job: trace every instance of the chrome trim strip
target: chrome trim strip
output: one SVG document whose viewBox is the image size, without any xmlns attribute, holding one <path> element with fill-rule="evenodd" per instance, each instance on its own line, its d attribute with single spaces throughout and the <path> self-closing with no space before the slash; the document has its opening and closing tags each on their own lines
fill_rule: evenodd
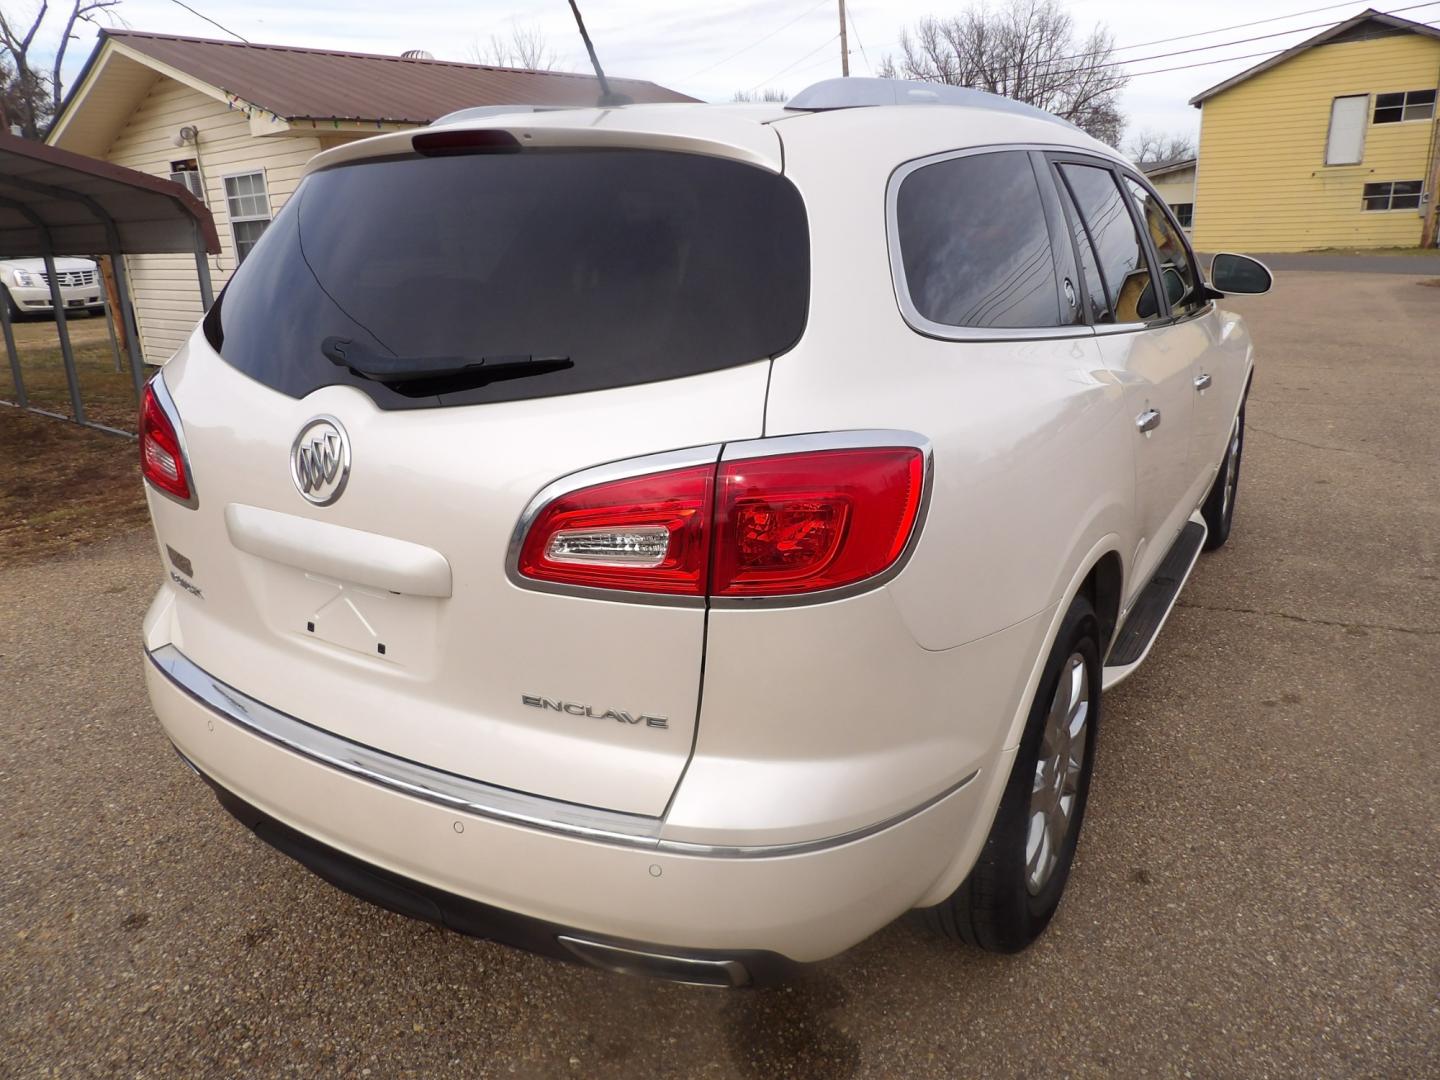
<svg viewBox="0 0 1440 1080">
<path fill-rule="evenodd" d="M 1060 339 L 1093 337 L 1100 327 L 1087 324 L 1045 327 L 957 327 L 935 322 L 922 315 L 914 305 L 907 282 L 898 233 L 897 208 L 899 190 L 904 180 L 912 173 L 922 168 L 958 158 L 1011 151 L 1026 152 L 1034 151 L 1089 155 L 1108 166 L 1114 163 L 1098 154 L 1071 146 L 1033 143 L 983 145 L 929 155 L 905 162 L 894 170 L 887 181 L 886 200 L 886 228 L 893 287 L 902 316 L 911 329 L 923 335 L 941 340 L 959 342 L 993 342 Z"/>
<path fill-rule="evenodd" d="M 190 492 L 190 499 L 184 500 L 146 480 L 146 488 L 192 510 L 198 508 L 198 492 L 183 426 L 176 406 L 165 382 L 162 368 L 151 377 L 149 384 L 153 391 L 156 401 L 174 429 L 181 453 L 182 464 Z"/>
<path fill-rule="evenodd" d="M 546 485 L 530 500 L 513 530 L 507 549 L 505 563 L 506 576 L 513 585 L 526 590 L 616 602 L 640 602 L 660 606 L 705 608 L 705 597 L 614 589 L 604 589 L 531 579 L 520 574 L 518 560 L 523 541 L 533 523 L 546 506 L 556 499 L 587 487 L 663 471 L 717 463 L 723 443 L 714 444 L 620 460 L 570 473 Z"/>
<path fill-rule="evenodd" d="M 854 448 L 909 447 L 919 450 L 923 458 L 923 476 L 920 503 L 906 546 L 892 565 L 880 573 L 845 586 L 803 594 L 747 597 L 711 596 L 710 605 L 713 610 L 746 610 L 807 606 L 836 601 L 873 591 L 892 580 L 904 570 L 919 542 L 928 513 L 933 489 L 933 446 L 927 437 L 911 431 L 877 429 L 867 430 L 824 432 L 772 437 L 726 444 L 720 461 L 746 460 L 791 453 Z"/>
<path fill-rule="evenodd" d="M 283 713 L 208 675 L 171 643 L 145 653 L 152 664 L 182 692 L 227 721 L 282 748 L 352 776 L 424 800 L 477 816 L 569 837 L 670 854 L 730 858 L 758 858 L 797 855 L 835 847 L 874 835 L 926 810 L 968 785 L 980 772 L 976 770 L 925 801 L 877 823 L 816 840 L 749 846 L 715 845 L 660 839 L 664 819 L 600 809 L 533 795 L 477 781 L 399 757 L 337 736 Z"/>
</svg>

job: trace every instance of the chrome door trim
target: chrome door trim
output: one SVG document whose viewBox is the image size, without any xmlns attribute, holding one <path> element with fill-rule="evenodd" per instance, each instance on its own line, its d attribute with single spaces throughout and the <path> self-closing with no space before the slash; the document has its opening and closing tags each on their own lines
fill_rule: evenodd
<svg viewBox="0 0 1440 1080">
<path fill-rule="evenodd" d="M 573 839 L 601 842 L 659 853 L 724 858 L 778 857 L 816 852 L 872 836 L 927 810 L 968 785 L 980 774 L 978 768 L 923 802 L 876 823 L 818 839 L 784 843 L 753 845 L 709 844 L 662 839 L 665 819 L 597 808 L 525 793 L 467 778 L 351 741 L 276 710 L 208 674 L 171 643 L 145 652 L 153 666 L 178 689 L 219 718 L 302 757 L 356 778 L 450 809 L 515 826 L 528 827 Z"/>
<path fill-rule="evenodd" d="M 1088 324 L 1071 324 L 1062 326 L 1005 328 L 995 327 L 956 327 L 932 321 L 920 313 L 913 303 L 906 278 L 898 234 L 897 209 L 899 188 L 910 174 L 924 167 L 963 157 L 1005 152 L 1061 152 L 1072 148 L 1040 143 L 1002 143 L 971 147 L 928 155 L 902 163 L 891 174 L 887 181 L 886 199 L 886 233 L 894 293 L 904 321 L 918 334 L 947 341 L 966 342 L 1044 340 L 1093 337 L 1098 328 Z"/>
</svg>

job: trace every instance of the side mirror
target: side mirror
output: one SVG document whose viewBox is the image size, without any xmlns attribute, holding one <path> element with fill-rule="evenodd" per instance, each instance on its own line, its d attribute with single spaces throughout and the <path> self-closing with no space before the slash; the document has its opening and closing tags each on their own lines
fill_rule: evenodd
<svg viewBox="0 0 1440 1080">
<path fill-rule="evenodd" d="M 1247 256 L 1233 253 L 1218 253 L 1211 262 L 1210 282 L 1214 289 L 1226 294 L 1262 294 L 1268 292 L 1273 284 L 1273 275 L 1263 263 Z"/>
</svg>

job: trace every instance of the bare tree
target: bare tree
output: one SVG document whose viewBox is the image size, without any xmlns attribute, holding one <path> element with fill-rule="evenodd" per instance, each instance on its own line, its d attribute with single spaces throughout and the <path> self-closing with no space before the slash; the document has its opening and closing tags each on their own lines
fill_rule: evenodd
<svg viewBox="0 0 1440 1080">
<path fill-rule="evenodd" d="M 1032 104 L 1067 120 L 1110 145 L 1118 145 L 1125 125 L 1117 100 L 1129 77 L 1113 61 L 1114 37 L 1103 24 L 1096 25 L 1082 41 L 1077 35 L 1073 19 L 1057 0 L 1009 0 L 1005 7 L 991 10 L 982 3 L 952 17 L 925 17 L 911 30 L 902 31 L 900 58 L 886 57 L 881 66 L 881 77 L 909 78 L 975 88 Z"/>
<path fill-rule="evenodd" d="M 1195 142 L 1190 135 L 1181 133 L 1164 133 L 1149 129 L 1144 129 L 1130 139 L 1126 148 L 1127 154 L 1137 162 L 1144 163 L 1167 162 L 1196 156 Z"/>
<path fill-rule="evenodd" d="M 488 44 L 483 45 L 477 41 L 471 47 L 470 53 L 474 62 L 484 65 L 546 71 L 555 69 L 558 57 L 554 49 L 550 47 L 544 33 L 536 26 L 522 27 L 517 24 L 513 26 L 508 40 L 492 33 Z"/>
<path fill-rule="evenodd" d="M 779 103 L 788 100 L 789 96 L 784 90 L 771 87 L 760 91 L 746 90 L 737 90 L 732 97 L 732 102 L 753 103 Z"/>
<path fill-rule="evenodd" d="M 48 79 L 32 62 L 32 52 L 38 34 L 50 11 L 49 0 L 42 0 L 30 22 L 0 9 L 0 60 L 7 61 L 8 77 L 0 91 L 7 122 L 19 125 L 23 137 L 35 139 L 40 137 L 41 126 L 47 122 L 62 99 L 62 66 L 77 22 L 95 23 L 120 4 L 121 0 L 71 0 L 68 9 L 56 8 L 57 12 L 66 12 Z"/>
</svg>

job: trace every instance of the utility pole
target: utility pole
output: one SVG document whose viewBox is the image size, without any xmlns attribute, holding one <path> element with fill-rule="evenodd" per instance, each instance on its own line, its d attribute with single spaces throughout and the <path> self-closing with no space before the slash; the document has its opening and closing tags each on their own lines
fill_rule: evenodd
<svg viewBox="0 0 1440 1080">
<path fill-rule="evenodd" d="M 840 31 L 839 36 L 842 71 L 842 77 L 849 77 L 848 45 L 847 36 L 847 25 L 845 5 L 845 0 L 838 0 L 839 9 Z"/>
</svg>

